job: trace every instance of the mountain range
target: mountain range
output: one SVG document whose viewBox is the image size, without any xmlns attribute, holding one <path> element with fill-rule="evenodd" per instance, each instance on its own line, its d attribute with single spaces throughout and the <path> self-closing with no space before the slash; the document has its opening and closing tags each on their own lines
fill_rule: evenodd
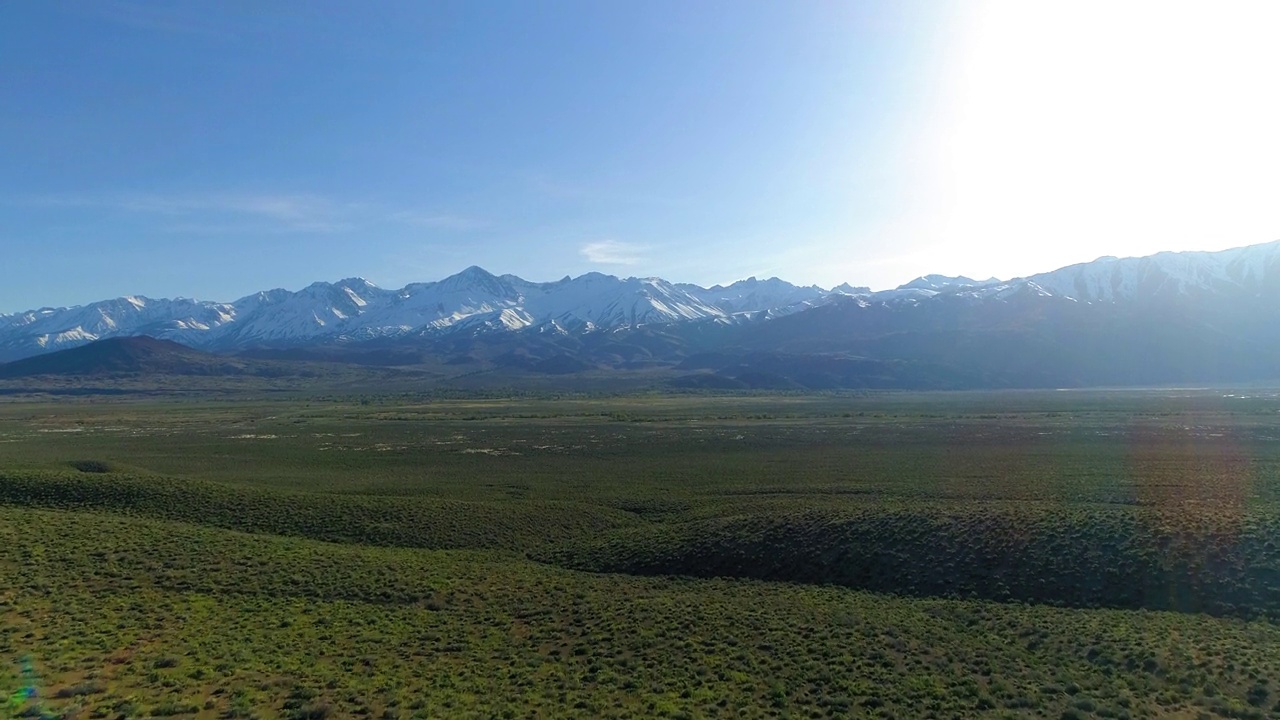
<svg viewBox="0 0 1280 720">
<path fill-rule="evenodd" d="M 663 370 L 673 384 L 695 387 L 1033 387 L 1266 381 L 1280 379 L 1280 242 L 1216 252 L 1162 253 L 1142 258 L 1107 258 L 1008 281 L 928 275 L 884 292 L 846 285 L 830 289 L 755 278 L 708 288 L 656 278 L 621 278 L 596 272 L 552 282 L 534 282 L 473 267 L 439 281 L 386 290 L 360 278 L 315 283 L 298 291 L 266 290 L 229 303 L 131 296 L 68 308 L 46 308 L 0 317 L 0 361 L 39 367 L 38 356 L 110 338 L 151 336 L 210 353 L 245 358 L 325 360 L 389 366 L 435 362 L 467 374 L 499 367 L 539 373 Z"/>
</svg>

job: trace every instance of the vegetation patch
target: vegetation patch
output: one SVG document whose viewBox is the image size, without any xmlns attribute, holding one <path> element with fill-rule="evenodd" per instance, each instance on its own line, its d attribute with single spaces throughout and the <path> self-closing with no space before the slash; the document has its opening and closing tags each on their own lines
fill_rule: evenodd
<svg viewBox="0 0 1280 720">
<path fill-rule="evenodd" d="M 101 460 L 78 460 L 68 463 L 72 468 L 82 473 L 99 474 L 111 473 L 120 471 L 119 466 L 109 461 Z"/>
<path fill-rule="evenodd" d="M 772 512 L 618 530 L 600 538 L 542 551 L 540 558 L 569 567 L 599 572 L 746 578 L 837 585 L 913 596 L 962 597 L 1080 607 L 1103 607 L 1200 612 L 1221 615 L 1280 617 L 1280 516 L 1275 511 L 1204 508 L 1082 507 L 919 503 L 910 507 L 880 506 L 851 511 L 812 510 Z"/>
</svg>

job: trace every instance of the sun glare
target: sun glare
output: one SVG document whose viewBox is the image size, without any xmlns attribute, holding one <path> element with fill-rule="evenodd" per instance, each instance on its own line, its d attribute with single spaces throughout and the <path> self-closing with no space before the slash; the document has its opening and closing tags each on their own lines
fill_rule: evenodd
<svg viewBox="0 0 1280 720">
<path fill-rule="evenodd" d="M 937 186 L 941 208 L 930 235 L 952 257 L 1004 275 L 1043 269 L 1107 254 L 1145 254 L 1162 250 L 1215 249 L 1280 239 L 1280 219 L 1275 201 L 1280 194 L 1280 96 L 1274 92 L 1275 72 L 1280 65 L 1280 3 L 1030 2 L 987 2 L 972 14 L 950 68 L 952 93 L 937 118 Z"/>
</svg>

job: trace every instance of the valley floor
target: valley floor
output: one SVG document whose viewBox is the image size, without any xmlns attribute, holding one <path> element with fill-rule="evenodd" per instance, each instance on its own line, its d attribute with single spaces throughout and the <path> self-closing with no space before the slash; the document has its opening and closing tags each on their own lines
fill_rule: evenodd
<svg viewBox="0 0 1280 720">
<path fill-rule="evenodd" d="M 1271 392 L 1150 391 L 1146 392 L 725 396 L 671 395 L 443 400 L 408 396 L 287 400 L 158 401 L 127 396 L 0 404 L 0 688 L 8 717 L 417 717 L 1269 717 L 1280 711 L 1280 511 L 1280 400 Z"/>
</svg>

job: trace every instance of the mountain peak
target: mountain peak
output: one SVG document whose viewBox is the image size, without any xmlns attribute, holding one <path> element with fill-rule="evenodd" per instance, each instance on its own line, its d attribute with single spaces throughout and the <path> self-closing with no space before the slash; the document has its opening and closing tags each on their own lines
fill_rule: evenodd
<svg viewBox="0 0 1280 720">
<path fill-rule="evenodd" d="M 354 288 L 379 289 L 377 285 L 362 277 L 358 276 L 354 276 L 337 281 L 335 285 Z"/>
<path fill-rule="evenodd" d="M 852 286 L 850 283 L 846 282 L 833 288 L 831 292 L 849 295 L 864 295 L 872 293 L 870 287 L 862 286 Z"/>
<path fill-rule="evenodd" d="M 477 265 L 472 265 L 459 272 L 444 279 L 435 284 L 436 289 L 452 292 L 479 292 L 499 298 L 508 299 L 515 298 L 519 294 L 505 281 Z"/>
<path fill-rule="evenodd" d="M 478 265 L 470 265 L 452 277 L 475 278 L 481 278 L 485 279 L 497 277 L 485 269 Z"/>
<path fill-rule="evenodd" d="M 977 281 L 964 276 L 957 276 L 953 277 L 937 274 L 929 274 L 915 279 L 898 287 L 898 290 L 918 289 L 922 290 L 939 291 L 946 289 L 977 285 Z"/>
</svg>

